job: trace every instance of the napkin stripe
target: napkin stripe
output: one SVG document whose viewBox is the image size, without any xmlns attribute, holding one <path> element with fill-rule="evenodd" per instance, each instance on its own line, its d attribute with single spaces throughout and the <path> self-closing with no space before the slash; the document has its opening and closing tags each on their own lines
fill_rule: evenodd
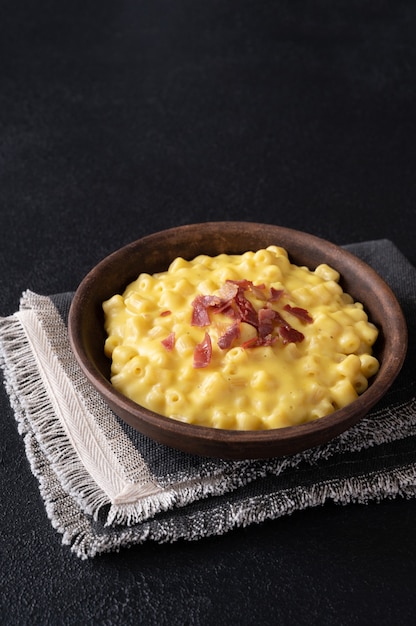
<svg viewBox="0 0 416 626">
<path fill-rule="evenodd" d="M 75 494 L 78 502 L 85 512 L 97 517 L 102 506 L 115 502 L 120 506 L 142 497 L 142 507 L 150 514 L 155 510 L 153 506 L 146 506 L 147 499 L 152 504 L 151 497 L 161 490 L 147 471 L 147 466 L 141 460 L 143 480 L 137 484 L 125 480 L 125 469 L 111 449 L 107 440 L 94 423 L 95 416 L 85 408 L 67 376 L 56 354 L 56 345 L 52 347 L 41 323 L 42 316 L 46 316 L 50 334 L 61 339 L 63 349 L 68 353 L 68 340 L 65 326 L 48 298 L 39 297 L 27 291 L 22 298 L 21 310 L 13 316 L 0 320 L 2 336 L 1 357 L 5 365 L 5 379 L 9 394 L 15 398 L 13 402 L 22 435 L 27 431 L 29 422 L 64 486 L 71 494 Z M 163 493 L 164 506 L 169 506 L 171 499 Z M 136 461 L 141 458 L 135 449 L 131 446 Z M 35 303 L 42 305 L 36 311 Z M 118 436 L 125 437 L 121 429 Z"/>
<path fill-rule="evenodd" d="M 22 325 L 40 376 L 53 410 L 64 430 L 71 444 L 78 454 L 87 470 L 105 493 L 112 499 L 124 486 L 122 470 L 117 463 L 112 462 L 112 455 L 105 440 L 96 429 L 92 429 L 88 421 L 88 413 L 84 411 L 79 398 L 73 392 L 68 381 L 48 343 L 45 339 L 36 316 L 32 310 L 23 310 L 18 315 Z M 43 434 L 46 440 L 45 420 L 42 422 Z M 55 430 L 47 433 L 53 440 L 55 436 Z"/>
<path fill-rule="evenodd" d="M 16 314 L 13 318 L 1 322 L 2 333 L 7 329 L 9 342 L 2 352 L 2 359 L 7 367 L 5 371 L 5 380 L 19 426 L 19 430 L 22 435 L 33 429 L 45 454 L 51 459 L 51 465 L 59 476 L 65 489 L 76 497 L 78 503 L 86 513 L 92 514 L 110 501 L 98 484 L 93 481 L 85 468 L 80 462 L 73 448 L 69 446 L 67 436 L 56 414 L 47 392 L 49 382 L 38 369 L 39 362 L 31 348 L 24 326 L 27 315 Z"/>
</svg>

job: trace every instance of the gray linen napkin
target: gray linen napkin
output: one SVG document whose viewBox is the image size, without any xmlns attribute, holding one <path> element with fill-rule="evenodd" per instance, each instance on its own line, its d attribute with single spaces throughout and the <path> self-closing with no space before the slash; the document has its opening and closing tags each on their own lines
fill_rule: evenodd
<svg viewBox="0 0 416 626">
<path fill-rule="evenodd" d="M 375 269 L 391 287 L 400 301 L 408 323 L 409 345 L 408 355 L 400 375 L 383 400 L 358 424 L 329 443 L 297 455 L 263 461 L 229 461 L 203 458 L 179 452 L 152 441 L 127 426 L 112 413 L 81 373 L 69 347 L 66 324 L 72 293 L 43 296 L 28 291 L 23 294 L 19 310 L 14 315 L 0 319 L 0 361 L 6 386 L 33 473 L 37 477 L 47 513 L 53 525 L 63 536 L 63 540 L 80 559 L 150 540 L 169 543 L 180 538 L 192 540 L 229 531 L 234 527 L 257 523 L 331 500 L 336 503 L 365 502 L 400 495 L 408 498 L 416 495 L 416 407 L 415 390 L 416 270 L 389 240 L 379 240 L 345 246 Z"/>
</svg>

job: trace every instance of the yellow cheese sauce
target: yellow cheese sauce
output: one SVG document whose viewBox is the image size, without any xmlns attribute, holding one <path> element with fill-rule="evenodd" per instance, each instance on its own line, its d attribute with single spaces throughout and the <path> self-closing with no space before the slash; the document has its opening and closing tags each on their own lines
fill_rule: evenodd
<svg viewBox="0 0 416 626">
<path fill-rule="evenodd" d="M 167 271 L 152 275 L 143 273 L 120 294 L 115 295 L 103 303 L 106 333 L 105 352 L 111 360 L 111 382 L 116 389 L 139 404 L 162 415 L 185 422 L 223 429 L 250 430 L 278 428 L 300 424 L 325 416 L 355 400 L 368 387 L 368 379 L 378 371 L 379 365 L 371 350 L 379 331 L 370 321 L 362 305 L 341 289 L 338 271 L 324 264 L 313 270 L 291 263 L 285 248 L 270 246 L 264 249 L 237 255 L 199 256 L 189 261 L 179 257 L 172 262 Z"/>
</svg>

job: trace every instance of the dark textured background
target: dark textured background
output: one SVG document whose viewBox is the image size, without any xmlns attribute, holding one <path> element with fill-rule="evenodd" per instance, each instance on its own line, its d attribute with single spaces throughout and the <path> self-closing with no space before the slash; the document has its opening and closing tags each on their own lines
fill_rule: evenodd
<svg viewBox="0 0 416 626">
<path fill-rule="evenodd" d="M 416 208 L 416 4 L 410 1 L 385 2 L 322 0 L 314 3 L 288 2 L 193 0 L 35 2 L 6 0 L 0 3 L 0 316 L 16 311 L 21 292 L 27 288 L 45 294 L 75 289 L 86 272 L 105 255 L 129 241 L 159 229 L 189 222 L 226 219 L 262 221 L 305 230 L 339 244 L 389 237 L 415 265 Z M 71 555 L 47 519 L 35 479 L 31 475 L 6 394 L 1 389 L 0 486 L 0 545 L 1 619 L 4 624 L 394 624 L 414 624 L 416 563 L 415 501 L 398 500 L 344 507 L 331 505 L 195 543 L 162 546 L 149 544 L 82 563 Z"/>
</svg>

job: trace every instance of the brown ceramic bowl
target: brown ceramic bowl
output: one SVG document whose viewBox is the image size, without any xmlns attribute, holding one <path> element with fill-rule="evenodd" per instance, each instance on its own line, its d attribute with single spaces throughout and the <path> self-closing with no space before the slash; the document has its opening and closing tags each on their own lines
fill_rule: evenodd
<svg viewBox="0 0 416 626">
<path fill-rule="evenodd" d="M 263 458 L 293 454 L 328 441 L 353 425 L 369 411 L 387 391 L 401 369 L 407 348 L 407 328 L 401 309 L 391 290 L 373 269 L 350 253 L 333 244 L 309 234 L 273 225 L 242 222 L 215 222 L 182 226 L 153 234 L 132 243 L 109 255 L 87 274 L 77 290 L 70 310 L 69 321 L 69 334 L 72 348 L 81 368 L 90 382 L 120 418 L 145 435 L 163 444 L 198 455 L 231 459 Z M 265 247 L 272 244 L 285 247 L 292 262 L 314 269 L 318 264 L 326 263 L 334 267 L 342 275 L 341 286 L 365 306 L 371 320 L 378 326 L 380 333 L 375 346 L 375 353 L 381 363 L 380 370 L 366 391 L 355 402 L 327 416 L 303 425 L 263 431 L 245 431 L 223 430 L 183 423 L 157 414 L 139 405 L 117 392 L 109 382 L 110 364 L 103 351 L 105 336 L 103 321 L 102 302 L 114 294 L 119 293 L 142 272 L 152 273 L 166 270 L 172 260 L 178 256 L 190 259 L 199 254 L 240 253 Z"/>
</svg>

